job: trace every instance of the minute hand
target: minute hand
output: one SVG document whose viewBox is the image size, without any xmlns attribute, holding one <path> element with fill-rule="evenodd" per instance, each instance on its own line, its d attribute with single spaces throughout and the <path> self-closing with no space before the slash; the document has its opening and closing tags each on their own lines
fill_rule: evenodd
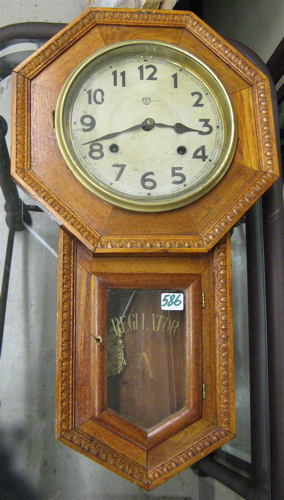
<svg viewBox="0 0 284 500">
<path fill-rule="evenodd" d="M 99 142 L 105 140 L 111 139 L 117 136 L 126 132 L 132 131 L 143 127 L 144 123 L 143 121 L 143 123 L 136 125 L 124 130 L 107 134 L 98 138 L 94 140 L 89 141 L 83 144 L 84 145 L 90 144 L 92 143 Z"/>
</svg>

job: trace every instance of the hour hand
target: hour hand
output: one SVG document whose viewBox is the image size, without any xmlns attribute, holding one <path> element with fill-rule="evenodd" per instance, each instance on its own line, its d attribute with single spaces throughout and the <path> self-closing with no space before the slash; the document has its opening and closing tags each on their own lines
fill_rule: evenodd
<svg viewBox="0 0 284 500">
<path fill-rule="evenodd" d="M 181 134 L 182 134 L 186 132 L 196 132 L 200 134 L 202 134 L 202 131 L 188 127 L 180 123 L 176 123 L 175 125 L 168 125 L 160 123 L 156 123 L 155 125 L 156 127 L 165 128 L 173 128 L 176 133 Z"/>
<path fill-rule="evenodd" d="M 174 126 L 174 129 L 176 133 L 181 134 L 187 132 L 193 132 L 202 133 L 201 131 L 193 128 L 188 127 L 180 123 L 176 123 Z"/>
</svg>

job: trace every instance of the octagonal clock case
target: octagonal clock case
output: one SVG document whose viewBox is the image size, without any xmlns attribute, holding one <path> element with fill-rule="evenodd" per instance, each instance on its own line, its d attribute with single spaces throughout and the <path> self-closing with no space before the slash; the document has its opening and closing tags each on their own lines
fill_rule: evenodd
<svg viewBox="0 0 284 500">
<path fill-rule="evenodd" d="M 12 175 L 61 226 L 59 242 L 57 365 L 57 437 L 64 443 L 148 490 L 153 488 L 231 439 L 235 434 L 230 242 L 229 229 L 277 178 L 279 169 L 269 80 L 262 71 L 193 14 L 188 12 L 109 9 L 89 9 L 16 68 L 13 77 Z"/>
<path fill-rule="evenodd" d="M 279 175 L 269 80 L 263 73 L 227 42 L 193 14 L 179 11 L 160 11 L 91 9 L 79 17 L 17 68 L 14 73 L 12 169 L 15 180 L 25 189 L 65 228 L 92 251 L 109 252 L 139 252 L 143 249 L 158 251 L 208 252 Z"/>
</svg>

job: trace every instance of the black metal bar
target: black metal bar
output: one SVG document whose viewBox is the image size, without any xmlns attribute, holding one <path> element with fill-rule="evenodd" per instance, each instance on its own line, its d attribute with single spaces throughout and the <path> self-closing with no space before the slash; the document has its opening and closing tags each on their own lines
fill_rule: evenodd
<svg viewBox="0 0 284 500">
<path fill-rule="evenodd" d="M 284 378 L 283 373 L 284 351 L 284 226 L 283 195 L 281 178 L 267 191 L 263 198 L 264 240 L 266 279 L 266 300 L 268 340 L 269 386 L 270 422 L 271 479 L 272 499 L 284 498 L 284 483 L 283 479 L 284 463 Z"/>
<path fill-rule="evenodd" d="M 29 211 L 36 212 L 43 212 L 43 211 L 39 206 L 35 205 L 26 205 L 25 203 L 25 211 L 31 212 Z"/>
<path fill-rule="evenodd" d="M 284 382 L 283 371 L 284 349 L 284 240 L 283 187 L 282 182 L 280 178 L 263 196 L 261 201 L 251 208 L 246 215 L 247 234 L 248 284 L 250 331 L 251 420 L 252 470 L 251 479 L 245 479 L 240 473 L 236 473 L 216 460 L 213 453 L 209 460 L 203 458 L 198 464 L 199 470 L 214 477 L 248 500 L 257 498 L 262 500 L 284 498 L 284 483 L 283 479 L 284 461 Z M 276 95 L 273 91 L 273 81 L 266 66 L 257 55 L 241 44 L 230 41 L 270 78 L 275 121 L 277 125 L 278 112 Z M 276 82 L 279 77 L 279 66 L 274 62 L 279 60 L 279 50 L 276 50 L 269 64 L 273 71 L 273 78 Z M 269 410 L 269 429 L 266 422 L 267 417 L 266 406 Z M 266 471 L 269 464 L 270 481 Z M 266 395 L 269 386 L 269 399 Z M 261 214 L 260 203 L 262 203 L 262 216 Z M 283 39 L 280 48 L 283 50 Z M 268 486 L 268 480 L 270 484 L 270 492 Z"/>
<path fill-rule="evenodd" d="M 9 283 L 13 248 L 15 232 L 24 230 L 25 228 L 24 221 L 29 224 L 31 223 L 31 218 L 29 213 L 26 209 L 25 205 L 20 198 L 15 184 L 10 175 L 10 160 L 6 142 L 7 124 L 4 118 L 0 115 L 0 185 L 5 199 L 6 221 L 9 229 L 4 268 L 2 280 L 0 303 L 0 355 L 1 355 L 3 339 Z"/>
<path fill-rule="evenodd" d="M 284 498 L 284 483 L 283 479 L 284 461 L 284 383 L 283 371 L 284 349 L 284 220 L 283 197 L 283 180 L 281 176 L 263 196 L 263 219 L 264 251 L 266 278 L 266 300 L 268 343 L 269 391 L 270 425 L 271 486 L 272 490 L 272 499 Z M 284 74 L 284 37 L 268 61 L 267 65 L 272 74 L 273 79 L 276 83 Z M 281 150 L 279 138 L 277 135 L 279 155 L 281 159 Z M 275 109 L 276 104 L 274 100 Z"/>
<path fill-rule="evenodd" d="M 7 131 L 7 124 L 4 118 L 0 115 L 0 185 L 2 189 L 5 200 L 6 220 L 9 230 L 4 268 L 2 280 L 0 303 L 0 356 L 2 350 L 3 336 L 9 283 L 12 255 L 15 231 L 25 229 L 22 220 L 22 203 L 19 197 L 16 186 L 10 175 L 10 160 L 5 138 Z"/>
<path fill-rule="evenodd" d="M 19 196 L 17 188 L 10 174 L 10 160 L 5 137 L 7 133 L 7 124 L 4 118 L 0 115 L 0 185 L 5 199 L 6 221 L 9 228 L 13 227 L 17 231 L 25 229 L 22 219 L 23 209 L 23 203 Z"/>
<path fill-rule="evenodd" d="M 247 500 L 267 500 L 271 499 L 270 490 L 270 457 L 268 420 L 269 422 L 268 407 L 267 339 L 266 318 L 266 301 L 265 278 L 263 247 L 262 201 L 258 200 L 246 214 L 247 264 L 248 296 L 249 326 L 250 355 L 251 421 L 251 478 L 244 477 L 242 471 L 238 472 L 223 464 L 218 461 L 218 456 L 213 454 L 209 457 L 201 460 L 197 465 L 199 470 L 213 477 Z"/>
<path fill-rule="evenodd" d="M 0 185 L 5 199 L 6 221 L 9 228 L 2 282 L 0 302 L 0 355 L 1 357 L 8 294 L 11 266 L 13 250 L 15 231 L 20 231 L 25 229 L 24 220 L 27 224 L 31 224 L 31 219 L 29 211 L 42 211 L 39 207 L 33 206 L 26 206 L 20 199 L 16 185 L 10 175 L 10 158 L 6 142 L 7 124 L 4 118 L 0 115 Z M 20 23 L 0 28 L 0 45 L 16 40 L 27 39 L 36 39 L 47 40 L 53 36 L 64 27 L 64 24 L 58 23 Z"/>
<path fill-rule="evenodd" d="M 13 250 L 15 231 L 13 227 L 9 229 L 6 251 L 6 254 L 3 273 L 2 282 L 0 301 L 0 356 L 1 356 L 3 340 L 5 319 L 8 294 L 10 275 L 11 266 Z"/>
<path fill-rule="evenodd" d="M 263 237 L 262 204 L 262 200 L 258 200 L 246 214 L 247 274 L 248 298 L 249 328 L 250 374 L 250 401 L 251 423 L 251 462 L 253 482 L 268 492 L 266 497 L 270 499 L 270 463 L 269 440 L 269 407 L 268 382 L 267 337 L 266 304 L 266 292 Z"/>
<path fill-rule="evenodd" d="M 24 23 L 18 23 L 10 25 L 0 28 L 0 45 L 13 40 L 29 39 L 27 40 L 35 39 L 48 40 L 59 32 L 65 25 L 61 23 L 55 23 L 33 22 L 28 22 Z"/>
<path fill-rule="evenodd" d="M 268 500 L 267 492 L 260 487 L 249 479 L 230 469 L 224 465 L 216 461 L 213 457 L 209 455 L 201 460 L 201 467 L 198 468 L 205 474 L 208 475 L 221 482 L 225 485 L 230 489 L 242 497 L 248 500 Z"/>
<path fill-rule="evenodd" d="M 270 73 L 275 84 L 280 80 L 284 73 L 284 60 L 283 56 L 284 52 L 284 38 L 282 38 L 282 39 L 269 59 L 266 64 Z"/>
</svg>

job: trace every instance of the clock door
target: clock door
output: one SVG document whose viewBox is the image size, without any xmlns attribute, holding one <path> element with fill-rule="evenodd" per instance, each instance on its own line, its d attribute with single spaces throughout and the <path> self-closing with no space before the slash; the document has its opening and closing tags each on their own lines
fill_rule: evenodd
<svg viewBox="0 0 284 500">
<path fill-rule="evenodd" d="M 95 401 L 97 420 L 109 427 L 115 426 L 118 432 L 140 445 L 149 448 L 165 439 L 165 428 L 168 437 L 187 426 L 201 416 L 201 281 L 199 276 L 195 274 L 150 272 L 141 272 L 140 259 L 133 259 L 132 266 L 137 272 L 113 273 L 96 272 L 91 276 L 92 287 L 97 298 L 97 308 L 104 312 L 95 326 L 97 332 L 94 336 L 101 339 L 94 352 L 95 359 L 94 364 L 104 363 L 103 375 L 94 382 L 100 388 L 101 398 Z M 194 302 L 196 307 L 191 307 Z"/>
<path fill-rule="evenodd" d="M 194 275 L 186 278 L 177 276 L 175 281 L 182 281 L 185 289 L 154 288 L 169 280 L 167 276 L 148 277 L 147 289 L 110 289 L 106 292 L 108 297 L 107 312 L 108 319 L 107 326 L 107 368 L 108 372 L 107 383 L 107 406 L 119 416 L 147 433 L 149 439 L 159 440 L 159 428 L 167 425 L 167 429 L 177 430 L 177 419 L 181 418 L 178 427 L 183 427 L 200 416 L 201 404 L 200 310 L 190 311 L 190 304 L 194 295 L 200 297 L 200 280 Z M 175 426 L 171 420 L 174 415 Z"/>
</svg>

